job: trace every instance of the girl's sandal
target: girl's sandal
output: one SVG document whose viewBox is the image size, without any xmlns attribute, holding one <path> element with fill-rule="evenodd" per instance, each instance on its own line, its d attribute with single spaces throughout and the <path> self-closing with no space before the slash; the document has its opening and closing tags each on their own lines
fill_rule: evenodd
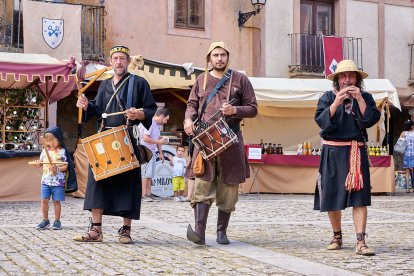
<svg viewBox="0 0 414 276">
<path fill-rule="evenodd" d="M 98 230 L 99 229 L 94 226 L 102 227 L 102 223 L 93 223 L 91 220 L 91 223 L 87 233 L 79 235 L 77 235 L 73 238 L 75 241 L 82 242 L 102 242 L 103 240 L 103 236 L 102 232 Z"/>
</svg>

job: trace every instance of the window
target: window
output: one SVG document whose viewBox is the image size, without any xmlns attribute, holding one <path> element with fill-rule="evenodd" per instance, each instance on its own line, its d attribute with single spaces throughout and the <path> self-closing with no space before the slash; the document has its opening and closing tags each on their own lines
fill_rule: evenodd
<svg viewBox="0 0 414 276">
<path fill-rule="evenodd" d="M 204 29 L 204 0 L 175 0 L 175 11 L 174 22 L 175 22 L 174 26 L 177 27 L 187 28 Z"/>
<path fill-rule="evenodd" d="M 300 8 L 300 32 L 313 35 L 334 35 L 333 5 L 333 1 L 316 1 L 302 0 Z"/>
<path fill-rule="evenodd" d="M 13 27 L 11 39 L 11 45 L 14 47 L 19 48 L 23 48 L 23 21 L 22 2 L 20 1 L 14 1 L 13 13 L 12 17 Z"/>
<path fill-rule="evenodd" d="M 300 61 L 301 65 L 306 66 L 310 70 L 316 72 L 322 72 L 324 68 L 324 63 L 323 48 L 321 36 L 324 35 L 334 35 L 334 14 L 333 16 L 334 6 L 333 1 L 325 0 L 315 1 L 305 0 L 301 0 L 300 9 Z"/>
</svg>

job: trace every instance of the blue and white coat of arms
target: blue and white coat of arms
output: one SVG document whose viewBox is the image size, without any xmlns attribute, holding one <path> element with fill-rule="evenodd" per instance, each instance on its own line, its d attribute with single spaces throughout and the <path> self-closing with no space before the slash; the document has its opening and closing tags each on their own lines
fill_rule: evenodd
<svg viewBox="0 0 414 276">
<path fill-rule="evenodd" d="M 48 46 L 52 48 L 53 49 L 57 48 L 61 43 L 63 41 L 64 33 L 64 20 L 60 19 L 52 19 L 42 17 L 42 30 L 43 37 Z"/>
</svg>

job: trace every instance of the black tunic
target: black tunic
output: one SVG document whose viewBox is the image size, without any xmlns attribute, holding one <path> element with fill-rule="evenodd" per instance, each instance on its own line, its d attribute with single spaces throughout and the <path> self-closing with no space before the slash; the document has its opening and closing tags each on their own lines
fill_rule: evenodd
<svg viewBox="0 0 414 276">
<path fill-rule="evenodd" d="M 132 219 L 140 219 L 141 197 L 142 190 L 141 183 L 141 172 L 139 168 L 122 173 L 99 181 L 95 181 L 91 169 L 89 168 L 88 182 L 86 190 L 84 205 L 84 210 L 99 209 L 104 209 L 103 214 L 108 215 L 119 216 Z M 104 112 L 111 113 L 121 111 L 119 104 L 125 108 L 127 103 L 128 79 L 118 93 L 121 103 L 114 99 L 105 111 L 106 106 L 114 92 L 112 85 L 113 78 L 101 82 L 96 98 L 89 103 L 85 118 L 88 119 L 95 116 L 99 119 Z M 132 107 L 144 109 L 145 117 L 144 121 L 136 120 L 129 123 L 135 125 L 141 123 L 147 128 L 151 126 L 152 119 L 157 107 L 146 80 L 136 75 L 133 88 Z M 106 120 L 105 126 L 110 127 L 114 127 L 127 124 L 124 114 L 115 116 L 109 116 Z M 117 84 L 117 88 L 129 74 L 126 74 Z M 136 142 L 134 137 L 130 137 L 134 145 Z M 134 152 L 138 155 L 138 151 Z"/>
<path fill-rule="evenodd" d="M 357 192 L 348 192 L 345 188 L 345 180 L 349 171 L 350 146 L 335 146 L 323 145 L 319 170 L 320 178 L 315 189 L 314 206 L 314 210 L 329 211 L 343 210 L 347 207 L 360 206 L 371 206 L 371 194 L 369 165 L 367 152 L 365 147 L 360 147 L 361 153 L 361 171 L 363 176 L 364 188 Z M 352 111 L 355 115 L 346 113 L 344 106 L 340 106 L 334 115 L 331 119 L 329 107 L 334 101 L 335 95 L 331 90 L 323 94 L 318 103 L 315 115 L 315 120 L 321 129 L 320 135 L 324 140 L 339 141 L 350 141 L 355 140 L 361 142 L 367 141 L 368 138 L 366 129 L 376 124 L 380 117 L 380 113 L 371 94 L 364 92 L 362 94 L 367 106 L 363 116 L 361 115 L 357 101 L 353 101 Z"/>
</svg>

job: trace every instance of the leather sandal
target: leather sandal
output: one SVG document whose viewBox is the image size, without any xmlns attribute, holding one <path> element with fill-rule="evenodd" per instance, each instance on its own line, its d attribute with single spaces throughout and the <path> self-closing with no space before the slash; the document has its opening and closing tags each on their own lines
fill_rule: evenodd
<svg viewBox="0 0 414 276">
<path fill-rule="evenodd" d="M 131 226 L 127 225 L 123 225 L 118 231 L 119 237 L 119 242 L 123 244 L 131 244 L 133 243 L 132 239 L 130 235 Z"/>
<path fill-rule="evenodd" d="M 368 247 L 365 242 L 365 236 L 367 236 L 368 237 L 366 233 L 357 233 L 356 253 L 356 254 L 366 256 L 371 256 L 375 255 L 375 250 L 371 248 Z"/>
<path fill-rule="evenodd" d="M 336 232 L 333 232 L 334 234 L 333 238 L 331 242 L 327 247 L 327 250 L 337 250 L 341 249 L 343 244 L 342 239 L 342 232 L 340 231 Z"/>
<path fill-rule="evenodd" d="M 102 242 L 103 240 L 103 236 L 102 232 L 98 230 L 99 229 L 94 226 L 102 227 L 102 223 L 93 223 L 91 217 L 90 220 L 91 223 L 89 227 L 88 232 L 84 234 L 77 235 L 72 239 L 79 242 Z"/>
</svg>

